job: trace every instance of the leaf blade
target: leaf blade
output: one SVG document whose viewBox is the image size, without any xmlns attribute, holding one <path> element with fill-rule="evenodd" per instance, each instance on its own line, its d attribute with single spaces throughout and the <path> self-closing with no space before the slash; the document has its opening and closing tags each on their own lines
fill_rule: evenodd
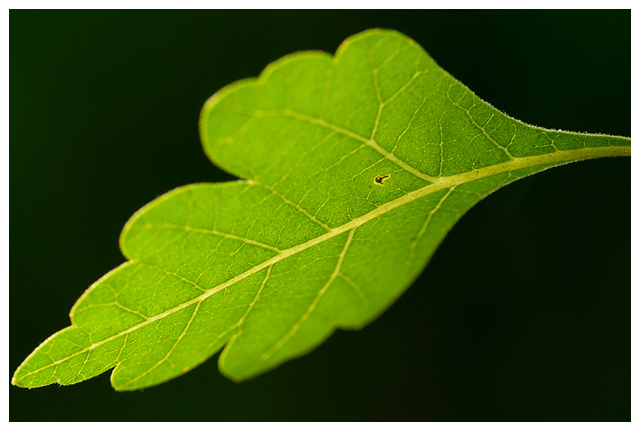
<svg viewBox="0 0 640 431">
<path fill-rule="evenodd" d="M 201 118 L 202 145 L 213 163 L 246 180 L 219 185 L 201 184 L 175 189 L 139 211 L 126 225 L 121 238 L 122 252 L 130 260 L 92 286 L 71 311 L 72 325 L 43 343 L 14 374 L 14 385 L 73 384 L 116 366 L 111 382 L 117 390 L 130 390 L 161 383 L 198 365 L 228 343 L 220 358 L 221 371 L 235 380 L 249 378 L 313 349 L 339 327 L 357 329 L 378 316 L 412 281 L 458 218 L 485 195 L 516 179 L 551 166 L 585 158 L 631 154 L 627 138 L 572 134 L 535 128 L 512 119 L 490 107 L 436 65 L 418 45 L 396 32 L 369 31 L 346 40 L 333 58 L 319 53 L 293 54 L 269 66 L 257 80 L 246 80 L 224 88 L 205 104 Z"/>
</svg>

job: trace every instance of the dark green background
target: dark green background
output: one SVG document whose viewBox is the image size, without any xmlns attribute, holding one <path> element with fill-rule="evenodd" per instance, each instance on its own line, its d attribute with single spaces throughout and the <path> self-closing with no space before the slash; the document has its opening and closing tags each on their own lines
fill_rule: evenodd
<svg viewBox="0 0 640 431">
<path fill-rule="evenodd" d="M 201 104 L 216 90 L 238 79 L 255 76 L 271 61 L 296 50 L 317 49 L 334 52 L 345 37 L 372 27 L 394 28 L 416 39 L 440 65 L 493 105 L 522 121 L 546 127 L 630 136 L 631 28 L 630 11 L 556 12 L 307 11 L 191 12 L 62 12 L 10 11 L 10 377 L 17 366 L 46 337 L 69 324 L 68 311 L 83 291 L 103 274 L 124 261 L 116 245 L 120 229 L 133 212 L 162 193 L 188 183 L 231 179 L 208 161 L 200 148 L 197 124 Z M 420 278 L 386 314 L 360 332 L 339 331 L 314 352 L 247 383 L 235 384 L 218 374 L 215 357 L 186 375 L 160 386 L 135 393 L 116 393 L 109 385 L 109 373 L 69 388 L 54 386 L 33 390 L 10 387 L 11 421 L 174 420 L 190 421 L 267 420 L 630 420 L 630 159 L 608 159 L 571 164 L 516 182 L 481 202 L 453 229 Z"/>
</svg>

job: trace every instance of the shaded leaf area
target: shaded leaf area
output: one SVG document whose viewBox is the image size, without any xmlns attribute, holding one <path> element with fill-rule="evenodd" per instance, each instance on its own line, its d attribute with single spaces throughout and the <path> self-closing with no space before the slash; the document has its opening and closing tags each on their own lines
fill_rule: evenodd
<svg viewBox="0 0 640 431">
<path fill-rule="evenodd" d="M 219 360 L 220 371 L 236 381 L 252 377 L 315 348 L 337 328 L 359 329 L 383 312 L 416 278 L 449 230 L 464 213 L 487 194 L 519 178 L 562 163 L 596 157 L 630 155 L 630 139 L 610 136 L 577 134 L 536 128 L 516 121 L 491 107 L 436 65 L 417 43 L 394 31 L 370 30 L 345 40 L 334 57 L 316 51 L 289 55 L 268 66 L 259 78 L 237 82 L 219 91 L 206 104 L 201 115 L 201 133 L 205 152 L 214 163 L 243 180 L 227 183 L 190 185 L 173 190 L 138 211 L 126 225 L 121 236 L 121 248 L 128 261 L 99 280 L 79 300 L 70 313 L 72 325 L 51 337 L 27 358 L 15 374 L 13 384 L 30 387 L 80 382 L 115 367 L 111 381 L 116 390 L 131 390 L 159 384 L 197 366 L 225 346 Z"/>
</svg>

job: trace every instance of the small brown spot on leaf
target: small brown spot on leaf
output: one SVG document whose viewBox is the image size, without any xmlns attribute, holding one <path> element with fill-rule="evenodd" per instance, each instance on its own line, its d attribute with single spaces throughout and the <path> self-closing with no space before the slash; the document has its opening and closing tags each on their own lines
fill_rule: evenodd
<svg viewBox="0 0 640 431">
<path fill-rule="evenodd" d="M 383 186 L 385 181 L 390 177 L 390 174 L 385 174 L 387 175 L 378 175 L 374 178 L 374 182 L 379 185 L 382 186 Z"/>
</svg>

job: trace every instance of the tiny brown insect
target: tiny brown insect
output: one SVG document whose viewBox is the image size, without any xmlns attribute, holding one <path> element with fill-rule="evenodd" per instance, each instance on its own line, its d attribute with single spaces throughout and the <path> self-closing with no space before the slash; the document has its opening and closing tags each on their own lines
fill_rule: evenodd
<svg viewBox="0 0 640 431">
<path fill-rule="evenodd" d="M 387 175 L 378 175 L 374 178 L 374 182 L 379 185 L 384 185 L 384 181 L 390 177 L 390 174 L 385 174 Z"/>
</svg>

